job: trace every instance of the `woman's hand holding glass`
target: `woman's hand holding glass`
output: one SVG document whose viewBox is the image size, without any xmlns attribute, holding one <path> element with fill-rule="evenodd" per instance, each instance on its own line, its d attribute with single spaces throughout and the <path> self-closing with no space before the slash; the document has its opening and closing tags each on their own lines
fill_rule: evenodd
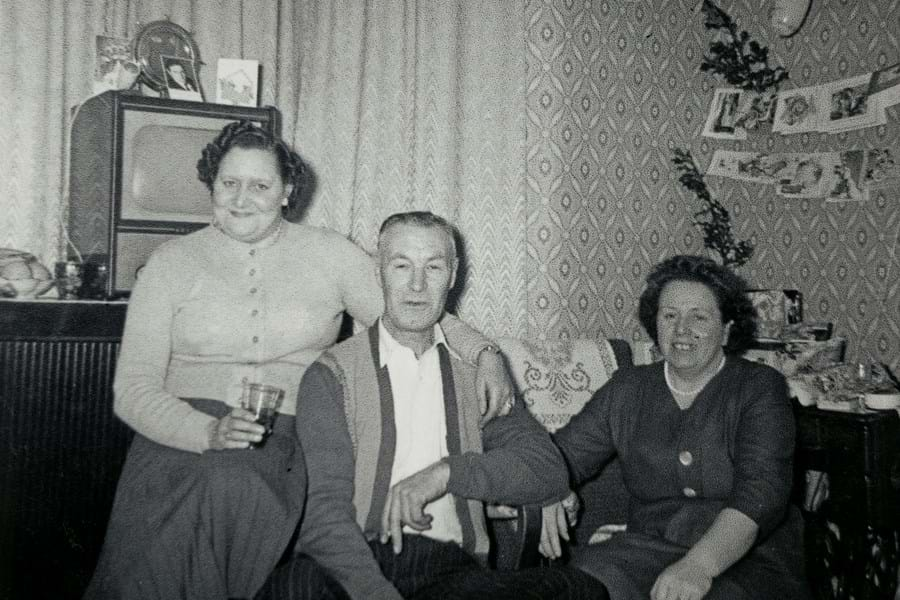
<svg viewBox="0 0 900 600">
<path fill-rule="evenodd" d="M 254 414 L 242 408 L 234 408 L 229 414 L 211 423 L 209 427 L 209 446 L 211 450 L 245 449 L 251 447 L 251 444 L 262 442 L 266 430 L 264 426 L 256 422 Z"/>
</svg>

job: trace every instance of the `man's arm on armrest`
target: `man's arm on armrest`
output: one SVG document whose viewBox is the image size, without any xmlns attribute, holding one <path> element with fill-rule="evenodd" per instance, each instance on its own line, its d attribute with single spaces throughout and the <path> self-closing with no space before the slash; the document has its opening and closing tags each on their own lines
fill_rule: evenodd
<svg viewBox="0 0 900 600">
<path fill-rule="evenodd" d="M 296 550 L 312 557 L 336 579 L 354 599 L 380 598 L 393 600 L 402 598 L 397 591 L 383 575 L 357 523 L 353 500 L 355 467 L 354 454 L 343 404 L 343 390 L 331 370 L 320 363 L 313 363 L 306 372 L 299 387 L 296 419 L 297 431 L 305 456 L 308 473 L 308 489 L 305 513 Z"/>
<path fill-rule="evenodd" d="M 522 402 L 517 402 L 507 417 L 493 420 L 483 428 L 484 453 L 467 453 L 446 458 L 451 470 L 448 490 L 458 496 L 493 503 L 514 505 L 533 504 L 546 504 L 563 499 L 568 494 L 568 475 L 564 460 L 545 429 L 534 419 Z"/>
</svg>

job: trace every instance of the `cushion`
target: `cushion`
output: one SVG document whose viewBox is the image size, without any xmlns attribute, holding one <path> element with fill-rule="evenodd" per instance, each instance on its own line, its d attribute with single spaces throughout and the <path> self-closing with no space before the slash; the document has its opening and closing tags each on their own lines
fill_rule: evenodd
<svg viewBox="0 0 900 600">
<path fill-rule="evenodd" d="M 499 339 L 498 343 L 506 358 L 516 386 L 518 395 L 537 419 L 551 433 L 568 423 L 569 419 L 579 412 L 594 392 L 606 382 L 618 367 L 617 356 L 608 340 L 597 340 L 581 338 L 568 342 L 531 343 L 515 338 L 508 337 Z"/>
<path fill-rule="evenodd" d="M 619 339 L 594 339 L 578 338 L 569 342 L 534 343 L 515 338 L 501 338 L 498 343 L 508 362 L 519 396 L 539 421 L 552 433 L 563 426 L 582 409 L 594 392 L 607 382 L 617 368 L 633 365 L 632 349 L 626 341 Z M 607 537 L 606 533 L 621 530 L 626 519 L 628 497 L 624 486 L 618 461 L 614 459 L 596 476 L 578 489 L 584 508 L 574 532 L 574 543 L 583 545 L 590 540 L 599 541 Z"/>
</svg>

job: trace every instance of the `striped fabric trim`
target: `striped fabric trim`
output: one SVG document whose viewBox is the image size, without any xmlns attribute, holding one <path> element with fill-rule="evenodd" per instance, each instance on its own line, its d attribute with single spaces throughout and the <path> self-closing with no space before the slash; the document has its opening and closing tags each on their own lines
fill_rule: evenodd
<svg viewBox="0 0 900 600">
<path fill-rule="evenodd" d="M 438 349 L 442 382 L 445 411 L 446 431 L 446 442 L 449 455 L 458 455 L 462 454 L 460 435 L 459 431 L 460 427 L 459 410 L 454 383 L 452 367 L 448 351 L 444 345 L 438 345 Z M 462 544 L 464 548 L 475 548 L 475 534 L 469 511 L 469 503 L 466 499 L 453 497 L 458 520 L 462 531 Z"/>
<path fill-rule="evenodd" d="M 383 510 L 390 491 L 390 485 L 396 446 L 396 431 L 394 413 L 394 400 L 387 366 L 380 368 L 379 344 L 378 339 L 378 327 L 371 327 L 369 333 L 370 351 L 378 382 L 381 413 L 381 439 L 372 493 L 372 500 L 366 522 L 366 531 L 379 531 L 381 527 L 381 519 Z"/>
</svg>

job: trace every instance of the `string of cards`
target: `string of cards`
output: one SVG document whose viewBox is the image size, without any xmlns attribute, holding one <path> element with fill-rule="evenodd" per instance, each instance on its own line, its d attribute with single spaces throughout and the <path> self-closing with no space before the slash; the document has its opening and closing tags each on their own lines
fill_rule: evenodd
<svg viewBox="0 0 900 600">
<path fill-rule="evenodd" d="M 835 133 L 886 124 L 885 107 L 900 103 L 900 63 L 881 70 L 820 85 L 762 94 L 731 88 L 716 89 L 702 135 L 719 139 L 746 140 L 749 131 L 765 127 L 785 135 L 807 132 Z M 865 201 L 872 188 L 900 185 L 900 158 L 896 149 L 878 149 L 812 153 L 768 153 L 716 150 L 706 174 L 741 180 L 775 185 L 778 195 L 791 198 L 824 198 L 831 201 Z"/>
</svg>

